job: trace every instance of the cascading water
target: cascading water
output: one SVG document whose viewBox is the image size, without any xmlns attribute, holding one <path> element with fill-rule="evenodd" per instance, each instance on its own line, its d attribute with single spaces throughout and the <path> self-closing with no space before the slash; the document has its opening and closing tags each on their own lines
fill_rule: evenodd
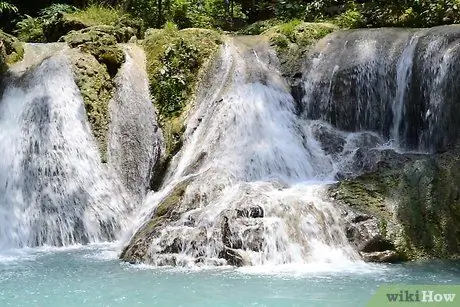
<svg viewBox="0 0 460 307">
<path fill-rule="evenodd" d="M 345 31 L 334 33 L 321 40 L 313 49 L 306 61 L 306 67 L 303 82 L 304 95 L 302 103 L 303 116 L 310 119 L 321 119 L 340 129 L 347 131 L 374 131 L 403 150 L 431 151 L 444 150 L 457 139 L 458 133 L 455 117 L 459 110 L 456 97 L 460 91 L 459 84 L 455 81 L 460 70 L 459 60 L 460 56 L 459 49 L 460 32 L 458 26 L 447 26 L 428 29 L 416 30 L 396 29 L 380 29 Z"/>
<path fill-rule="evenodd" d="M 335 170 L 334 161 L 330 156 L 326 156 L 314 136 L 315 129 L 324 127 L 317 122 L 299 119 L 295 114 L 294 101 L 278 70 L 276 57 L 264 42 L 248 38 L 236 38 L 224 47 L 219 61 L 210 74 L 209 86 L 198 95 L 199 105 L 189 118 L 183 148 L 173 161 L 162 191 L 149 195 L 146 200 L 144 221 L 120 257 L 130 261 L 145 261 L 157 265 L 171 264 L 178 265 L 188 265 L 200 262 L 207 264 L 264 265 L 298 264 L 359 259 L 359 255 L 350 246 L 342 229 L 340 215 L 334 205 L 322 199 L 324 186 L 314 182 L 334 179 Z M 217 75 L 220 82 L 214 82 Z"/>
<path fill-rule="evenodd" d="M 390 134 L 390 138 L 395 145 L 399 147 L 401 125 L 403 125 L 404 111 L 404 102 L 406 101 L 411 82 L 413 63 L 418 40 L 418 36 L 414 35 L 407 43 L 397 65 L 397 85 L 396 94 L 392 105 L 393 121 Z"/>
<path fill-rule="evenodd" d="M 114 97 L 109 104 L 110 114 L 108 157 L 109 168 L 114 171 L 129 193 L 134 203 L 141 203 L 147 192 L 154 169 L 162 153 L 163 139 L 161 132 L 157 124 L 155 110 L 150 98 L 147 73 L 145 67 L 145 56 L 142 50 L 134 45 L 125 46 L 126 54 L 126 61 L 119 71 L 115 80 L 117 87 Z"/>
<path fill-rule="evenodd" d="M 123 196 L 122 190 L 101 162 L 99 153 L 88 123 L 82 98 L 74 81 L 70 65 L 65 55 L 61 53 L 45 60 L 36 67 L 30 67 L 23 75 L 9 77 L 0 102 L 0 179 L 0 249 L 27 246 L 53 245 L 57 246 L 111 240 L 115 239 L 119 230 L 125 226 L 125 218 L 130 205 Z"/>
</svg>

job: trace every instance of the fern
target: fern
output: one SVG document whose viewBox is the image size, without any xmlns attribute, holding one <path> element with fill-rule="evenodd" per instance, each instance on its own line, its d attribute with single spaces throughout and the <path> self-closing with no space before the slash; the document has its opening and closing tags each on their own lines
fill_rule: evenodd
<svg viewBox="0 0 460 307">
<path fill-rule="evenodd" d="M 0 14 L 10 12 L 14 12 L 14 13 L 18 12 L 18 11 L 17 7 L 9 3 L 4 1 L 0 1 Z"/>
</svg>

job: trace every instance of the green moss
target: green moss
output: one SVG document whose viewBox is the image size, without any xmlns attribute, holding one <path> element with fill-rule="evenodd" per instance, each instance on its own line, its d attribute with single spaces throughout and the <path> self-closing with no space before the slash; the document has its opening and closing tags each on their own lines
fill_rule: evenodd
<svg viewBox="0 0 460 307">
<path fill-rule="evenodd" d="M 175 186 L 173 190 L 169 193 L 167 197 L 164 198 L 158 206 L 155 211 L 155 217 L 159 218 L 160 217 L 169 217 L 175 208 L 180 205 L 183 196 L 190 182 L 186 180 L 179 183 Z"/>
<path fill-rule="evenodd" d="M 146 53 L 147 61 L 147 68 L 152 96 L 159 114 L 160 122 L 165 133 L 166 147 L 166 161 L 181 147 L 185 112 L 189 103 L 193 100 L 195 89 L 203 68 L 209 60 L 216 52 L 222 41 L 220 34 L 214 31 L 202 29 L 187 29 L 179 31 L 172 26 L 161 30 L 148 31 L 142 45 Z"/>
<path fill-rule="evenodd" d="M 164 226 L 173 221 L 178 219 L 179 215 L 173 213 L 180 208 L 183 197 L 188 186 L 191 182 L 191 178 L 178 183 L 160 203 L 153 214 L 148 221 L 137 230 L 130 242 L 121 253 L 120 258 L 126 261 L 134 263 L 142 262 L 147 260 L 148 249 L 156 235 L 162 228 Z"/>
<path fill-rule="evenodd" d="M 450 153 L 435 159 L 428 157 L 420 158 L 407 162 L 403 169 L 392 169 L 382 168 L 374 173 L 364 175 L 352 180 L 343 181 L 332 187 L 334 198 L 358 211 L 377 217 L 381 233 L 390 241 L 394 243 L 397 251 L 408 259 L 441 258 L 459 257 L 460 252 L 460 175 L 455 170 L 460 169 L 459 155 Z"/>
<path fill-rule="evenodd" d="M 274 46 L 280 60 L 282 70 L 285 75 L 293 75 L 301 70 L 301 62 L 304 56 L 315 42 L 332 32 L 339 29 L 337 26 L 329 23 L 308 23 L 297 20 L 294 20 L 289 22 L 276 25 L 268 29 L 261 34 L 268 37 L 272 46 Z"/>
<path fill-rule="evenodd" d="M 7 65 L 13 64 L 23 59 L 24 53 L 24 49 L 23 44 L 18 39 L 13 36 L 6 33 L 0 31 L 0 43 L 2 47 L 0 51 L 4 54 L 2 55 L 3 59 L 3 70 L 7 70 Z"/>
<path fill-rule="evenodd" d="M 84 101 L 87 117 L 95 137 L 98 143 L 102 161 L 106 162 L 107 146 L 107 137 L 109 121 L 108 105 L 114 91 L 114 84 L 106 68 L 100 63 L 91 54 L 79 53 L 76 52 L 72 58 L 73 60 L 76 83 L 79 88 Z"/>
</svg>

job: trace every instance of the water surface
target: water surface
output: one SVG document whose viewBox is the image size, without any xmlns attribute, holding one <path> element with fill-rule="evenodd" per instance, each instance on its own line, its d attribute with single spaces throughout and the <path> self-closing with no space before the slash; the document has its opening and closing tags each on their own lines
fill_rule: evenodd
<svg viewBox="0 0 460 307">
<path fill-rule="evenodd" d="M 460 262 L 451 262 L 412 263 L 401 265 L 377 265 L 359 264 L 334 266 L 326 264 L 294 267 L 260 267 L 239 269 L 227 268 L 190 269 L 162 268 L 153 268 L 145 266 L 133 266 L 116 260 L 116 253 L 113 246 L 107 245 L 61 249 L 47 248 L 11 252 L 0 255 L 0 306 L 45 306 L 49 307 L 76 306 L 184 306 L 271 306 L 275 307 L 296 306 L 364 306 L 380 284 L 386 283 L 425 284 L 460 284 Z"/>
</svg>

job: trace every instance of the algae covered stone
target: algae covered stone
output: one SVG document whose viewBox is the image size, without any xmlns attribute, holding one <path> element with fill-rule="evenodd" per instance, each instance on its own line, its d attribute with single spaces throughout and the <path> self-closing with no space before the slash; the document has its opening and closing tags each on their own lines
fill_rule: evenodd
<svg viewBox="0 0 460 307">
<path fill-rule="evenodd" d="M 215 31 L 202 29 L 186 29 L 182 30 L 170 29 L 148 30 L 142 45 L 147 55 L 147 68 L 152 97 L 156 107 L 159 112 L 160 122 L 164 132 L 166 144 L 166 153 L 163 164 L 167 164 L 172 157 L 180 148 L 182 144 L 182 134 L 184 130 L 184 124 L 187 110 L 193 100 L 197 84 L 207 64 L 216 52 L 222 42 L 222 36 Z"/>
<path fill-rule="evenodd" d="M 22 59 L 24 55 L 24 51 L 23 44 L 15 37 L 4 32 L 0 31 L 0 73 L 6 71 L 8 67 L 8 64 L 12 64 Z"/>
<path fill-rule="evenodd" d="M 76 31 L 72 31 L 60 39 L 73 48 L 78 48 L 82 51 L 93 55 L 98 61 L 106 66 L 109 73 L 112 77 L 114 77 L 125 60 L 125 55 L 122 49 L 116 43 L 125 42 L 130 38 L 130 34 L 134 34 L 128 29 L 122 29 L 106 26 L 98 26 Z"/>
<path fill-rule="evenodd" d="M 354 179 L 342 181 L 330 188 L 330 195 L 338 205 L 346 205 L 345 218 L 348 222 L 347 233 L 352 242 L 356 244 L 364 256 L 369 256 L 372 261 L 379 259 L 375 253 L 379 252 L 382 257 L 392 260 L 406 260 L 440 258 L 458 258 L 460 254 L 460 196 L 460 155 L 458 149 L 435 156 L 413 156 L 400 167 L 379 167 L 376 171 L 359 176 Z M 386 250 L 363 250 L 363 247 L 377 238 L 387 246 Z M 389 257 L 391 251 L 397 253 Z"/>
<path fill-rule="evenodd" d="M 75 50 L 71 54 L 71 58 L 74 69 L 75 81 L 79 88 L 84 101 L 87 117 L 98 145 L 101 155 L 101 161 L 106 162 L 107 146 L 107 138 L 109 123 L 109 117 L 108 108 L 109 102 L 113 95 L 114 89 L 114 84 L 105 66 L 98 62 L 96 58 L 90 54 L 79 52 Z"/>
</svg>

